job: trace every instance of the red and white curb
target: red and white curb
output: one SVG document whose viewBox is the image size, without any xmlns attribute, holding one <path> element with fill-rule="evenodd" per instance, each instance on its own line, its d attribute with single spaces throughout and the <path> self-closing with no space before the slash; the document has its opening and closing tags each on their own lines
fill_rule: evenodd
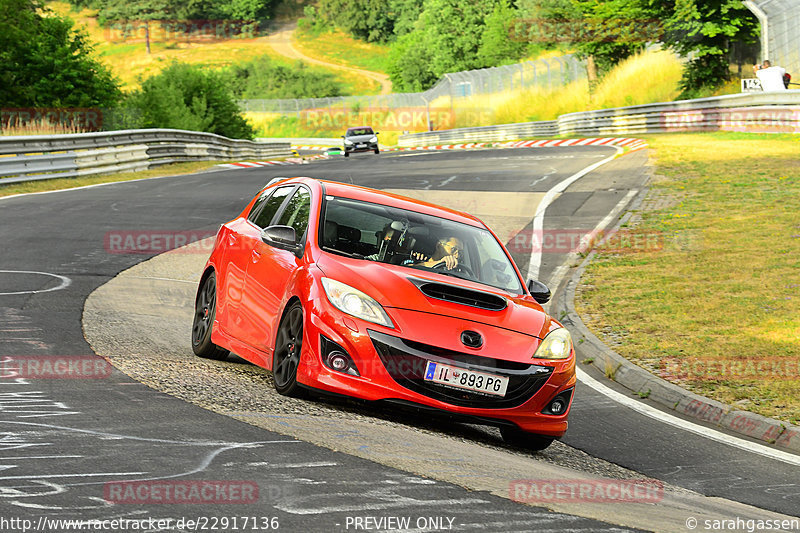
<svg viewBox="0 0 800 533">
<path fill-rule="evenodd" d="M 623 148 L 627 151 L 634 151 L 647 147 L 647 142 L 639 138 L 616 137 L 606 137 L 604 138 L 583 138 L 551 140 L 553 139 L 519 141 L 472 143 L 444 145 L 435 145 L 411 147 L 403 147 L 383 148 L 383 152 L 398 151 L 424 151 L 483 148 L 536 148 L 582 146 L 618 146 Z M 223 168 L 244 168 L 277 165 L 303 164 L 314 159 L 327 159 L 328 155 L 320 154 L 299 159 L 295 158 L 282 161 L 242 162 L 217 165 Z M 327 149 L 331 147 L 304 146 L 292 146 L 293 149 L 302 150 Z"/>
<path fill-rule="evenodd" d="M 321 155 L 315 155 L 302 158 L 292 158 L 284 160 L 266 161 L 255 161 L 220 164 L 216 167 L 229 169 L 258 167 L 271 166 L 293 165 L 302 164 L 307 164 L 309 160 L 327 158 L 327 156 Z"/>
<path fill-rule="evenodd" d="M 567 146 L 596 146 L 600 145 L 609 146 L 618 146 L 632 150 L 643 148 L 647 146 L 647 142 L 641 139 L 633 138 L 580 138 L 576 139 L 550 140 L 522 141 L 511 141 L 501 144 L 502 147 L 518 148 L 523 147 L 553 147 L 558 146 L 562 147 Z"/>
</svg>

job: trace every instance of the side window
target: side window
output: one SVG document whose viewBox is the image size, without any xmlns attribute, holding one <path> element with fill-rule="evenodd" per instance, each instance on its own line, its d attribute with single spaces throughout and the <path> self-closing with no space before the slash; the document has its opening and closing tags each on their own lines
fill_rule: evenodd
<svg viewBox="0 0 800 533">
<path fill-rule="evenodd" d="M 248 218 L 252 222 L 257 226 L 263 229 L 270 225 L 270 223 L 287 196 L 296 187 L 293 185 L 280 187 L 274 190 L 273 194 L 266 199 L 261 198 L 257 201 Z M 262 204 L 261 209 L 258 209 L 260 204 Z"/>
<path fill-rule="evenodd" d="M 300 187 L 291 198 L 287 204 L 277 224 L 290 226 L 294 228 L 296 233 L 297 239 L 300 240 L 305 232 L 309 222 L 309 218 L 311 202 L 310 194 L 305 188 Z"/>
</svg>

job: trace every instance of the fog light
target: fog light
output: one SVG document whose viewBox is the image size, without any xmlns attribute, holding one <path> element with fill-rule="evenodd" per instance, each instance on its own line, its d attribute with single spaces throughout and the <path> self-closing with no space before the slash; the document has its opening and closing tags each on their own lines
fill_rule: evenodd
<svg viewBox="0 0 800 533">
<path fill-rule="evenodd" d="M 321 356 L 323 364 L 327 367 L 335 371 L 355 376 L 360 376 L 355 363 L 345 349 L 323 335 L 321 335 Z"/>
<path fill-rule="evenodd" d="M 335 351 L 328 354 L 327 359 L 328 366 L 335 370 L 340 371 L 340 372 L 346 370 L 349 365 L 348 360 L 345 355 L 337 351 Z"/>
<path fill-rule="evenodd" d="M 558 398 L 550 403 L 549 409 L 552 414 L 557 415 L 562 414 L 566 407 L 566 403 L 562 399 Z"/>
<path fill-rule="evenodd" d="M 567 412 L 573 391 L 573 389 L 568 389 L 557 395 L 547 406 L 542 412 L 543 414 L 552 415 L 563 415 Z"/>
</svg>

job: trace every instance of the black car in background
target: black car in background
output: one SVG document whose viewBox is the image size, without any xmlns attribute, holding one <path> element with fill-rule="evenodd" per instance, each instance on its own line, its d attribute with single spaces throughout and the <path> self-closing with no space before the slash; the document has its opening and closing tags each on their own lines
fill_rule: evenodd
<svg viewBox="0 0 800 533">
<path fill-rule="evenodd" d="M 380 153 L 377 137 L 378 133 L 373 131 L 371 127 L 366 126 L 349 128 L 342 137 L 344 141 L 344 156 L 349 157 L 350 153 L 357 152 L 363 152 L 372 151 L 376 154 Z"/>
</svg>

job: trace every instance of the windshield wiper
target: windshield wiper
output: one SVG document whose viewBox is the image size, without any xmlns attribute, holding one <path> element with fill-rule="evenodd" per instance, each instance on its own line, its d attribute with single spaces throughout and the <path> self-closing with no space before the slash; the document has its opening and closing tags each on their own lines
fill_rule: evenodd
<svg viewBox="0 0 800 533">
<path fill-rule="evenodd" d="M 323 246 L 322 249 L 326 251 L 345 256 L 358 259 L 365 259 L 365 256 L 360 254 L 347 252 L 329 247 Z"/>
</svg>

